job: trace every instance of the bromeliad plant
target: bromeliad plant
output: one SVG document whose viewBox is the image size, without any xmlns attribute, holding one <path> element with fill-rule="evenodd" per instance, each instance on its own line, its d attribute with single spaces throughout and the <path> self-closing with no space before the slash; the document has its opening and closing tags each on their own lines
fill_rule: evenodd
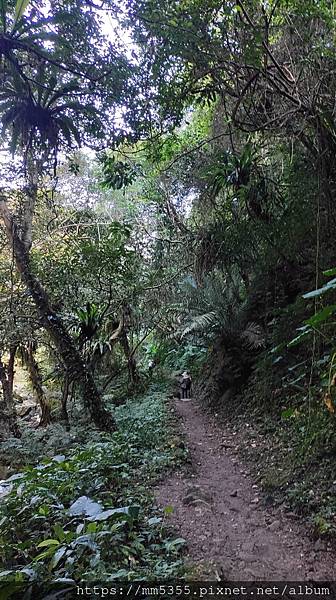
<svg viewBox="0 0 336 600">
<path fill-rule="evenodd" d="M 111 107 L 121 101 L 126 83 L 131 73 L 129 66 L 118 47 L 109 43 L 102 33 L 101 21 L 95 11 L 87 10 L 75 3 L 66 7 L 62 4 L 37 3 L 33 0 L 17 0 L 15 10 L 7 0 L 0 0 L 0 69 L 2 82 L 0 96 L 0 119 L 2 123 L 2 133 L 6 138 L 13 153 L 22 150 L 27 152 L 32 149 L 45 150 L 47 158 L 49 153 L 56 153 L 59 147 L 78 147 L 85 140 L 86 145 L 95 144 L 105 137 L 108 128 L 114 126 L 110 121 Z"/>
<path fill-rule="evenodd" d="M 99 110 L 91 102 L 84 102 L 80 95 L 81 86 L 79 80 L 75 78 L 70 79 L 67 83 L 62 82 L 57 83 L 57 72 L 44 63 L 38 66 L 33 87 L 24 79 L 20 78 L 17 73 L 5 83 L 0 94 L 0 110 L 2 125 L 2 136 L 10 130 L 10 148 L 13 154 L 20 144 L 25 153 L 38 143 L 42 147 L 55 153 L 60 145 L 65 145 L 71 148 L 81 146 L 81 137 L 77 123 L 79 117 L 88 119 L 96 124 L 98 130 L 101 124 L 99 118 Z"/>
<path fill-rule="evenodd" d="M 51 65 L 47 68 L 48 53 L 46 44 L 55 42 L 56 36 L 55 32 L 45 30 L 45 26 L 50 24 L 51 19 L 43 16 L 33 6 L 31 10 L 34 23 L 25 21 L 24 14 L 29 4 L 29 0 L 17 0 L 14 15 L 5 0 L 0 1 L 0 52 L 3 81 L 0 96 L 0 112 L 2 124 L 2 136 L 10 129 L 10 148 L 13 154 L 19 146 L 28 149 L 33 143 L 37 135 L 42 143 L 48 142 L 53 149 L 57 144 L 60 133 L 71 146 L 72 135 L 79 142 L 78 134 L 69 116 L 64 114 L 64 108 L 60 106 L 62 97 L 79 89 L 78 83 L 70 80 L 67 85 L 56 87 L 55 67 Z M 29 57 L 30 69 L 28 74 L 23 59 Z M 53 68 L 54 74 L 49 70 Z"/>
<path fill-rule="evenodd" d="M 29 0 L 17 0 L 14 12 L 10 11 L 7 0 L 0 0 L 0 56 L 5 59 L 13 63 L 15 62 L 13 54 L 16 48 L 27 46 L 27 48 L 35 49 L 32 43 L 35 36 L 29 39 L 28 34 L 31 30 L 27 23 L 24 22 L 23 17 L 26 10 L 29 4 Z"/>
</svg>

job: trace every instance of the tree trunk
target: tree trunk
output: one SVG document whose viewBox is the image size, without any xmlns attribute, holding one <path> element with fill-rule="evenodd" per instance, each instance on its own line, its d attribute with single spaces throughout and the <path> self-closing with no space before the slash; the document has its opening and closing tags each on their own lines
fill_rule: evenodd
<svg viewBox="0 0 336 600">
<path fill-rule="evenodd" d="M 26 365 L 28 370 L 29 376 L 36 399 L 41 409 L 41 417 L 39 425 L 44 426 L 49 425 L 51 420 L 50 407 L 45 396 L 42 385 L 42 378 L 39 367 L 34 355 L 33 349 L 30 343 L 28 347 L 24 352 L 24 357 Z"/>
<path fill-rule="evenodd" d="M 9 372 L 10 364 L 7 368 L 2 361 L 0 356 L 0 380 L 2 388 L 2 400 L 0 400 L 0 432 L 8 436 L 12 434 L 17 438 L 22 437 L 17 423 L 17 419 L 14 407 L 13 398 L 13 376 Z M 14 364 L 14 358 L 13 360 L 13 366 Z"/>
<path fill-rule="evenodd" d="M 0 211 L 13 252 L 17 268 L 24 283 L 28 289 L 40 315 L 42 323 L 56 347 L 71 379 L 79 384 L 82 390 L 83 402 L 92 419 L 98 428 L 109 431 L 116 429 L 115 422 L 111 414 L 104 409 L 100 395 L 94 381 L 85 364 L 83 359 L 75 345 L 74 341 L 67 331 L 60 317 L 51 307 L 48 296 L 42 285 L 32 272 L 28 252 L 18 233 L 16 225 L 4 199 L 0 199 Z"/>
<path fill-rule="evenodd" d="M 7 368 L 7 372 L 8 382 L 10 390 L 10 394 L 12 399 L 12 404 L 13 402 L 13 394 L 14 378 L 15 370 L 14 372 L 15 362 L 15 358 L 17 349 L 17 345 L 13 343 L 10 347 L 9 354 L 9 359 Z"/>
<path fill-rule="evenodd" d="M 70 388 L 70 383 L 69 378 L 67 373 L 65 373 L 63 387 L 62 394 L 61 407 L 61 411 L 62 419 L 67 423 L 69 423 L 69 417 L 67 409 L 67 404 Z"/>
<path fill-rule="evenodd" d="M 137 369 L 136 361 L 130 347 L 126 331 L 124 329 L 120 337 L 120 343 L 124 351 L 125 355 L 127 361 L 129 374 L 132 385 L 136 385 L 139 383 L 140 379 Z"/>
</svg>

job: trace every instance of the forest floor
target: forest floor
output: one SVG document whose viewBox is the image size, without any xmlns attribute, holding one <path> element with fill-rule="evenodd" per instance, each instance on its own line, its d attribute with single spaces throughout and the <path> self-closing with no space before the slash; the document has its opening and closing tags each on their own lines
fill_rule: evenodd
<svg viewBox="0 0 336 600">
<path fill-rule="evenodd" d="M 238 455 L 238 447 L 245 442 L 244 436 L 225 423 L 219 426 L 213 415 L 204 412 L 193 398 L 189 401 L 174 400 L 174 408 L 179 422 L 178 427 L 183 436 L 190 455 L 189 466 L 165 479 L 156 489 L 156 497 L 160 507 L 172 506 L 174 510 L 169 513 L 169 522 L 186 541 L 188 551 L 187 560 L 193 573 L 193 579 L 251 581 L 259 580 L 274 581 L 304 581 L 333 580 L 335 576 L 335 553 L 329 542 L 313 538 L 309 529 L 295 513 L 289 513 L 284 506 L 267 506 L 267 498 L 253 478 L 249 463 L 243 463 Z"/>
</svg>

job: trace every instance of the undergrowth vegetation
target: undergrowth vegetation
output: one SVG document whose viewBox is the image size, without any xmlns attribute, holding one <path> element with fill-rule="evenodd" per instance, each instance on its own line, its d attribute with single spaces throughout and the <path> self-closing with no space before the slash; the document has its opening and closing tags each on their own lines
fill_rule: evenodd
<svg viewBox="0 0 336 600">
<path fill-rule="evenodd" d="M 115 416 L 119 427 L 117 432 L 111 435 L 102 434 L 96 431 L 89 432 L 86 442 L 74 443 L 61 454 L 46 457 L 42 455 L 38 464 L 29 466 L 6 481 L 7 496 L 0 506 L 1 544 L 1 562 L 8 568 L 0 574 L 1 598 L 10 598 L 13 591 L 26 590 L 43 581 L 44 591 L 51 589 L 69 589 L 77 581 L 108 581 L 142 579 L 165 579 L 182 575 L 183 569 L 180 552 L 185 540 L 173 537 L 165 528 L 165 513 L 159 513 L 153 504 L 153 483 L 164 471 L 181 463 L 186 455 L 182 444 L 170 427 L 170 415 L 164 399 L 164 389 L 152 388 L 146 395 L 115 409 Z M 72 434 L 76 440 L 76 428 Z M 166 507 L 167 514 L 172 507 Z"/>
<path fill-rule="evenodd" d="M 274 365 L 275 360 L 268 357 L 260 360 L 256 366 L 254 375 L 240 395 L 224 406 L 215 405 L 217 410 L 221 411 L 222 418 L 229 419 L 233 430 L 241 435 L 241 445 L 237 450 L 242 457 L 249 462 L 256 478 L 261 484 L 267 504 L 283 505 L 303 518 L 311 531 L 316 537 L 322 536 L 331 540 L 336 538 L 336 467 L 335 463 L 336 443 L 336 433 L 335 420 L 324 403 L 329 358 L 322 362 L 320 375 L 311 382 L 311 359 L 303 360 L 297 365 L 294 360 L 289 360 L 287 367 Z"/>
</svg>

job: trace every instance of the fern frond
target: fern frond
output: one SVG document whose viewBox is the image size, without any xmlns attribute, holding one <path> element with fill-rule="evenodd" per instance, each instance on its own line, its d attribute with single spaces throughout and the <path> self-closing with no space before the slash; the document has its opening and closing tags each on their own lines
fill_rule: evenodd
<svg viewBox="0 0 336 600">
<path fill-rule="evenodd" d="M 213 329 L 217 322 L 217 315 L 215 311 L 211 311 L 211 312 L 200 315 L 195 316 L 189 324 L 184 330 L 181 335 L 182 338 L 191 333 L 195 332 L 206 333 L 208 329 Z"/>
<path fill-rule="evenodd" d="M 245 328 L 240 337 L 244 341 L 246 346 L 251 349 L 257 349 L 265 347 L 265 337 L 262 328 L 258 324 L 254 322 L 249 322 Z"/>
</svg>

